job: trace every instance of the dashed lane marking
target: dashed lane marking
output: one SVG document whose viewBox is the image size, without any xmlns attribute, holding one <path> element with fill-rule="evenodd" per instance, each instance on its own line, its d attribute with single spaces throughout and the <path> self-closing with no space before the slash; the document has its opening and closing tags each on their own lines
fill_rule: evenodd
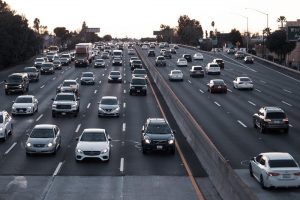
<svg viewBox="0 0 300 200">
<path fill-rule="evenodd" d="M 89 108 L 91 104 L 92 103 L 88 103 L 87 108 L 88 110 Z"/>
<path fill-rule="evenodd" d="M 292 105 L 284 101 L 282 101 L 282 103 L 288 105 L 288 106 L 292 106 Z"/>
<path fill-rule="evenodd" d="M 214 103 L 218 106 L 221 107 L 221 105 L 219 103 L 215 101 Z"/>
<path fill-rule="evenodd" d="M 36 120 L 37 123 L 43 116 L 43 114 L 41 114 Z"/>
<path fill-rule="evenodd" d="M 63 162 L 59 162 L 59 163 L 56 169 L 53 174 L 53 176 L 57 176 L 57 175 L 60 170 L 62 166 Z"/>
<path fill-rule="evenodd" d="M 41 89 L 45 87 L 45 85 L 43 85 L 40 87 Z"/>
<path fill-rule="evenodd" d="M 283 89 L 285 92 L 291 93 L 293 92 L 286 89 Z"/>
<path fill-rule="evenodd" d="M 248 101 L 248 103 L 254 106 L 256 106 L 256 104 L 250 101 Z"/>
<path fill-rule="evenodd" d="M 122 132 L 125 132 L 126 130 L 126 123 L 123 123 L 122 126 Z"/>
<path fill-rule="evenodd" d="M 14 142 L 8 150 L 7 148 L 7 150 L 4 154 L 6 155 L 16 146 L 17 142 Z"/>
<path fill-rule="evenodd" d="M 120 163 L 120 172 L 123 173 L 124 171 L 124 158 L 121 158 Z"/>
<path fill-rule="evenodd" d="M 78 132 L 81 126 L 81 124 L 78 124 L 77 129 L 76 127 L 75 133 L 79 133 Z"/>
<path fill-rule="evenodd" d="M 260 92 L 262 91 L 258 89 L 254 89 L 258 92 Z"/>
<path fill-rule="evenodd" d="M 239 120 L 236 121 L 243 126 L 244 128 L 248 128 L 247 127 L 244 123 Z"/>
</svg>

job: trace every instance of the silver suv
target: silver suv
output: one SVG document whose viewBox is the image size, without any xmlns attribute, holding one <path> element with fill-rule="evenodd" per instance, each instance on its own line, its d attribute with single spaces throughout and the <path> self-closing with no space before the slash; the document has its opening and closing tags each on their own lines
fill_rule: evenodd
<svg viewBox="0 0 300 200">
<path fill-rule="evenodd" d="M 79 101 L 79 97 L 76 96 L 75 93 L 58 93 L 54 99 L 51 100 L 53 100 L 52 109 L 52 117 L 56 117 L 59 114 L 64 115 L 68 114 L 72 114 L 76 118 L 79 112 L 80 105 Z"/>
</svg>

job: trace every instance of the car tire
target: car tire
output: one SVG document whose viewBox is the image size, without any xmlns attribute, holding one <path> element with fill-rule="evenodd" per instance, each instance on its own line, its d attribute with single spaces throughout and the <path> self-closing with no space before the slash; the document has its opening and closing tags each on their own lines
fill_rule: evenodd
<svg viewBox="0 0 300 200">
<path fill-rule="evenodd" d="M 264 182 L 263 177 L 264 176 L 260 175 L 260 184 L 262 189 L 266 189 Z"/>
<path fill-rule="evenodd" d="M 249 163 L 249 172 L 251 177 L 254 177 L 253 172 L 253 171 L 251 163 Z"/>
</svg>

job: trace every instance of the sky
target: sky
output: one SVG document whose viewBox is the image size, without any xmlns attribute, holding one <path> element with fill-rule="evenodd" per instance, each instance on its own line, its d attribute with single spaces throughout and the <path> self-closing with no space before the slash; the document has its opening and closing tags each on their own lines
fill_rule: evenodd
<svg viewBox="0 0 300 200">
<path fill-rule="evenodd" d="M 285 16 L 288 21 L 295 21 L 300 18 L 300 0 L 286 0 L 282 2 L 271 0 L 168 0 L 68 0 L 4 0 L 17 14 L 24 15 L 28 20 L 30 26 L 33 26 L 33 22 L 35 18 L 39 18 L 41 25 L 48 26 L 48 31 L 52 34 L 55 27 L 66 27 L 69 31 L 80 30 L 84 20 L 89 28 L 100 28 L 99 37 L 109 33 L 113 37 L 127 37 L 132 38 L 153 37 L 153 31 L 159 30 L 160 24 L 170 25 L 172 28 L 178 25 L 178 18 L 182 15 L 187 15 L 191 19 L 195 19 L 199 21 L 202 26 L 204 32 L 212 30 L 211 22 L 215 21 L 215 29 L 223 33 L 230 32 L 231 29 L 235 28 L 243 32 L 247 30 L 247 16 L 248 18 L 248 29 L 250 33 L 260 32 L 267 27 L 267 15 L 271 31 L 277 30 L 279 25 L 276 19 L 280 16 Z"/>
</svg>

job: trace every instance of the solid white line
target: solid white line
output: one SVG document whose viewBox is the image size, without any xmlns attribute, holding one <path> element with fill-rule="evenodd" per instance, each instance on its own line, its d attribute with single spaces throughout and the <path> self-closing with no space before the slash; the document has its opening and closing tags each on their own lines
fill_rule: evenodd
<svg viewBox="0 0 300 200">
<path fill-rule="evenodd" d="M 88 110 L 89 108 L 91 104 L 92 103 L 88 103 L 87 108 Z"/>
<path fill-rule="evenodd" d="M 17 143 L 18 142 L 14 142 L 10 148 L 4 153 L 6 155 L 14 148 Z"/>
<path fill-rule="evenodd" d="M 250 101 L 247 102 L 254 106 L 255 106 L 257 105 Z"/>
<path fill-rule="evenodd" d="M 202 93 L 203 93 L 205 92 L 200 89 L 198 90 Z"/>
<path fill-rule="evenodd" d="M 228 89 L 227 90 L 227 91 L 232 92 L 232 90 Z"/>
<path fill-rule="evenodd" d="M 259 89 L 255 89 L 256 91 L 261 92 Z"/>
<path fill-rule="evenodd" d="M 236 121 L 243 126 L 245 128 L 247 128 L 247 126 L 239 120 Z"/>
<path fill-rule="evenodd" d="M 45 85 L 43 85 L 40 87 L 41 89 L 45 87 Z"/>
<path fill-rule="evenodd" d="M 126 130 L 126 123 L 123 123 L 122 126 L 122 132 L 125 132 Z"/>
<path fill-rule="evenodd" d="M 95 95 L 97 92 L 97 90 L 95 90 L 94 93 Z"/>
<path fill-rule="evenodd" d="M 124 158 L 121 158 L 120 163 L 120 172 L 122 172 L 123 174 L 124 170 Z"/>
<path fill-rule="evenodd" d="M 124 110 L 126 107 L 126 103 L 124 101 L 123 106 Z"/>
<path fill-rule="evenodd" d="M 124 90 L 124 95 L 126 92 L 126 90 Z"/>
<path fill-rule="evenodd" d="M 286 89 L 283 89 L 285 92 L 292 93 L 292 92 Z"/>
<path fill-rule="evenodd" d="M 77 129 L 76 127 L 75 133 L 79 133 L 78 132 L 81 126 L 81 124 L 78 124 Z"/>
<path fill-rule="evenodd" d="M 217 102 L 215 101 L 214 103 L 218 106 L 220 107 L 221 105 Z"/>
<path fill-rule="evenodd" d="M 43 116 L 43 114 L 41 114 L 36 120 L 37 123 Z"/>
<path fill-rule="evenodd" d="M 63 163 L 64 162 L 59 162 L 58 166 L 57 167 L 52 176 L 56 176 L 58 173 Z"/>
<path fill-rule="evenodd" d="M 289 106 L 293 106 L 292 105 L 284 101 L 281 102 Z"/>
</svg>

